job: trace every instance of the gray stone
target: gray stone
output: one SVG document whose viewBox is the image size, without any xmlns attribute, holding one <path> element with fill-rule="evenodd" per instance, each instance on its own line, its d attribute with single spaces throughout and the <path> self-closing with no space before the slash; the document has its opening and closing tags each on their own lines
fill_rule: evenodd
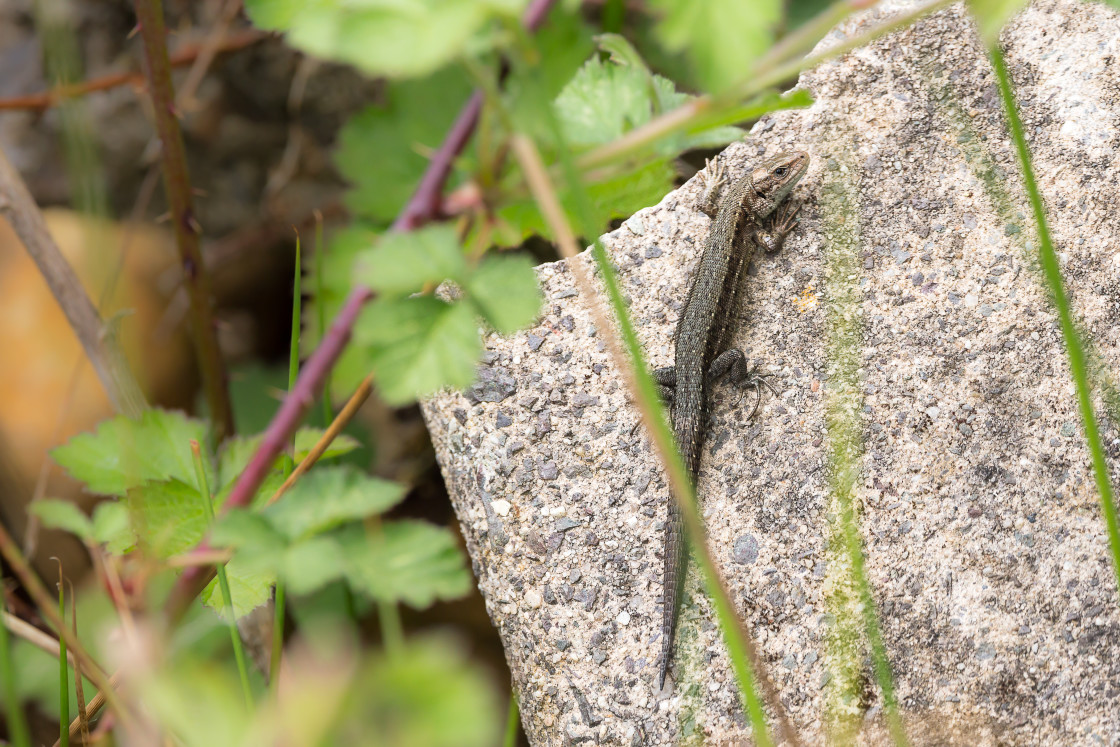
<svg viewBox="0 0 1120 747">
<path fill-rule="evenodd" d="M 867 571 L 903 715 L 914 744 L 1113 744 L 1120 736 L 1120 614 L 1107 545 L 1062 338 L 1036 262 L 1037 237 L 987 56 L 962 5 L 927 17 L 800 77 L 815 104 L 765 117 L 745 143 L 732 145 L 720 156 L 734 179 L 771 153 L 803 147 L 814 160 L 793 197 L 802 202 L 801 223 L 779 255 L 756 255 L 732 337 L 781 395 L 764 390 L 760 406 L 717 384 L 698 489 L 712 554 L 796 728 L 808 745 L 825 743 L 830 695 L 843 679 L 828 632 L 844 620 L 829 596 L 849 564 L 837 554 L 837 506 L 831 492 L 827 404 L 837 386 L 830 357 L 831 261 L 850 239 L 861 380 L 854 408 L 866 441 L 854 486 Z M 600 339 L 585 335 L 594 322 L 564 262 L 537 268 L 547 302 L 537 327 L 508 338 L 489 334 L 484 344 L 516 386 L 520 417 L 501 432 L 522 447 L 512 478 L 501 477 L 508 450 L 491 432 L 499 403 L 445 391 L 422 405 L 436 451 L 518 692 L 531 693 L 521 717 L 532 744 L 543 747 L 594 739 L 571 693 L 580 691 L 615 733 L 644 745 L 677 744 L 685 717 L 708 744 L 743 744 L 750 734 L 710 603 L 692 569 L 671 677 L 676 685 L 658 698 L 663 536 L 667 489 L 625 385 Z M 1108 376 L 1119 367 L 1120 203 L 1118 67 L 1120 28 L 1116 12 L 1100 4 L 1047 0 L 1027 7 L 1001 34 L 1073 310 L 1094 357 L 1092 376 Z M 638 216 L 640 233 L 623 226 L 604 238 L 651 366 L 670 365 L 674 326 L 711 222 L 696 206 L 701 187 L 695 179 Z M 856 700 L 858 744 L 889 744 L 870 664 L 858 659 L 866 688 Z M 888 0 L 841 25 L 822 49 L 913 6 Z M 520 508 L 503 519 L 508 543 L 492 546 L 479 485 Z M 551 585 L 558 604 L 525 610 L 511 578 L 529 590 Z M 554 389 L 598 399 L 585 409 L 547 400 Z M 1102 397 L 1106 443 L 1113 443 L 1120 417 Z M 569 601 L 560 586 L 576 566 L 583 574 Z M 525 355 L 532 334 L 549 341 L 546 355 Z M 580 531 L 555 532 L 560 516 L 578 519 Z M 571 646 L 560 656 L 553 646 L 559 624 Z M 663 253 L 656 261 L 632 262 L 655 246 Z"/>
</svg>

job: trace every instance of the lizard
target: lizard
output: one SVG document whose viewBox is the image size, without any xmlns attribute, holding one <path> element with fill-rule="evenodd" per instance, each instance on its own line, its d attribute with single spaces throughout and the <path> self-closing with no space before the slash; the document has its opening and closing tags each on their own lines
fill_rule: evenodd
<svg viewBox="0 0 1120 747">
<path fill-rule="evenodd" d="M 704 433 L 707 422 L 711 384 L 725 375 L 735 384 L 746 384 L 758 389 L 758 378 L 748 371 L 743 351 L 730 347 L 730 328 L 739 300 L 743 273 L 757 245 L 770 252 L 777 251 L 796 225 L 799 207 L 785 200 L 808 168 L 809 156 L 804 150 L 777 154 L 729 186 L 717 204 L 716 195 L 727 180 L 722 162 L 708 165 L 704 171 L 705 193 L 700 209 L 715 217 L 674 333 L 674 365 L 653 372 L 669 412 L 673 432 L 694 488 L 698 477 Z M 671 497 L 668 502 L 664 553 L 662 641 L 658 688 L 663 689 L 671 658 L 685 576 L 687 555 L 682 519 L 677 501 Z"/>
</svg>

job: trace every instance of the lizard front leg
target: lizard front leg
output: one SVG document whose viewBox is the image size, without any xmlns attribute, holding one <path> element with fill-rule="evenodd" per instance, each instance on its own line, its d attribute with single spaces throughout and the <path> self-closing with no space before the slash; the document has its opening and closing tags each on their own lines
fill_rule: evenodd
<svg viewBox="0 0 1120 747">
<path fill-rule="evenodd" d="M 711 218 L 715 218 L 719 208 L 719 198 L 721 190 L 728 180 L 726 170 L 722 160 L 718 159 L 714 161 L 706 159 L 704 168 L 700 173 L 703 189 L 698 208 Z"/>
<path fill-rule="evenodd" d="M 777 252 L 782 246 L 786 238 L 797 226 L 800 203 L 784 202 L 775 212 L 762 228 L 756 231 L 754 235 L 755 241 L 768 252 Z"/>
</svg>

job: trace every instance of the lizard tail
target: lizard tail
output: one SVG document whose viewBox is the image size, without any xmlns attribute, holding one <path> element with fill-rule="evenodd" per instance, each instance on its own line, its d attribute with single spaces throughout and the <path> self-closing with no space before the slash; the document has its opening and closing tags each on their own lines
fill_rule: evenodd
<svg viewBox="0 0 1120 747">
<path fill-rule="evenodd" d="M 659 689 L 663 689 L 672 655 L 674 639 L 678 621 L 685 576 L 686 549 L 683 532 L 683 525 L 679 507 L 674 499 L 670 498 L 667 515 L 664 566 L 664 578 L 666 582 L 664 591 L 661 656 L 659 675 Z"/>
</svg>

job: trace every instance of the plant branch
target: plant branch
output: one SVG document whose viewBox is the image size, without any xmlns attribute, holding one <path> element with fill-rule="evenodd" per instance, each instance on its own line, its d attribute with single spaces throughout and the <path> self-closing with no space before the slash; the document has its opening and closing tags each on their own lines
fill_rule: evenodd
<svg viewBox="0 0 1120 747">
<path fill-rule="evenodd" d="M 192 337 L 216 438 L 220 442 L 235 432 L 226 374 L 217 340 L 212 311 L 212 298 L 209 276 L 204 267 L 199 240 L 199 226 L 193 210 L 192 194 L 183 142 L 174 107 L 175 98 L 166 46 L 166 32 L 160 0 L 135 0 L 134 5 L 144 46 L 151 99 L 157 133 L 161 143 L 161 161 L 164 183 L 186 288 L 188 292 L 192 317 Z"/>
<path fill-rule="evenodd" d="M 104 76 L 77 83 L 57 87 L 45 92 L 0 99 L 0 111 L 20 110 L 29 111 L 45 111 L 68 99 L 108 90 L 126 85 L 141 86 L 148 80 L 143 73 L 123 72 Z M 267 33 L 251 28 L 223 38 L 216 48 L 214 54 L 235 51 L 252 45 L 269 37 Z M 193 63 L 208 51 L 209 39 L 185 45 L 169 58 L 171 67 L 182 67 Z"/>
<path fill-rule="evenodd" d="M 356 287 L 350 294 L 318 347 L 303 366 L 298 379 L 269 425 L 257 450 L 235 484 L 222 508 L 227 509 L 247 505 L 262 484 L 276 458 L 291 438 L 351 337 L 354 324 L 363 308 L 373 297 L 373 291 L 367 287 Z M 462 151 L 474 130 L 481 110 L 481 95 L 477 91 L 464 106 L 444 141 L 431 160 L 416 192 L 394 222 L 392 230 L 412 230 L 435 217 L 440 195 L 431 196 L 435 184 L 442 191 L 455 157 Z M 179 579 L 168 601 L 166 612 L 171 620 L 178 620 L 212 577 L 212 573 L 198 567 L 187 569 Z M 522 23 L 530 32 L 537 29 L 556 0 L 533 0 L 522 18 Z M 209 549 L 205 540 L 198 549 Z"/>
<path fill-rule="evenodd" d="M 81 665 L 88 678 L 103 692 L 110 703 L 127 724 L 132 718 L 116 698 L 110 679 L 105 672 L 90 655 L 77 637 L 64 622 L 55 607 L 56 603 L 47 592 L 43 585 L 29 565 L 5 527 L 0 522 L 0 551 L 10 568 L 19 579 L 24 589 L 36 604 L 40 614 L 50 622 L 62 640 L 66 642 L 69 652 Z"/>
<path fill-rule="evenodd" d="M 147 406 L 143 393 L 127 364 L 114 336 L 108 330 L 77 276 L 50 235 L 40 210 L 17 171 L 0 150 L 0 212 L 9 222 L 38 268 L 83 348 L 107 395 L 117 412 L 133 418 L 138 417 Z"/>
</svg>

